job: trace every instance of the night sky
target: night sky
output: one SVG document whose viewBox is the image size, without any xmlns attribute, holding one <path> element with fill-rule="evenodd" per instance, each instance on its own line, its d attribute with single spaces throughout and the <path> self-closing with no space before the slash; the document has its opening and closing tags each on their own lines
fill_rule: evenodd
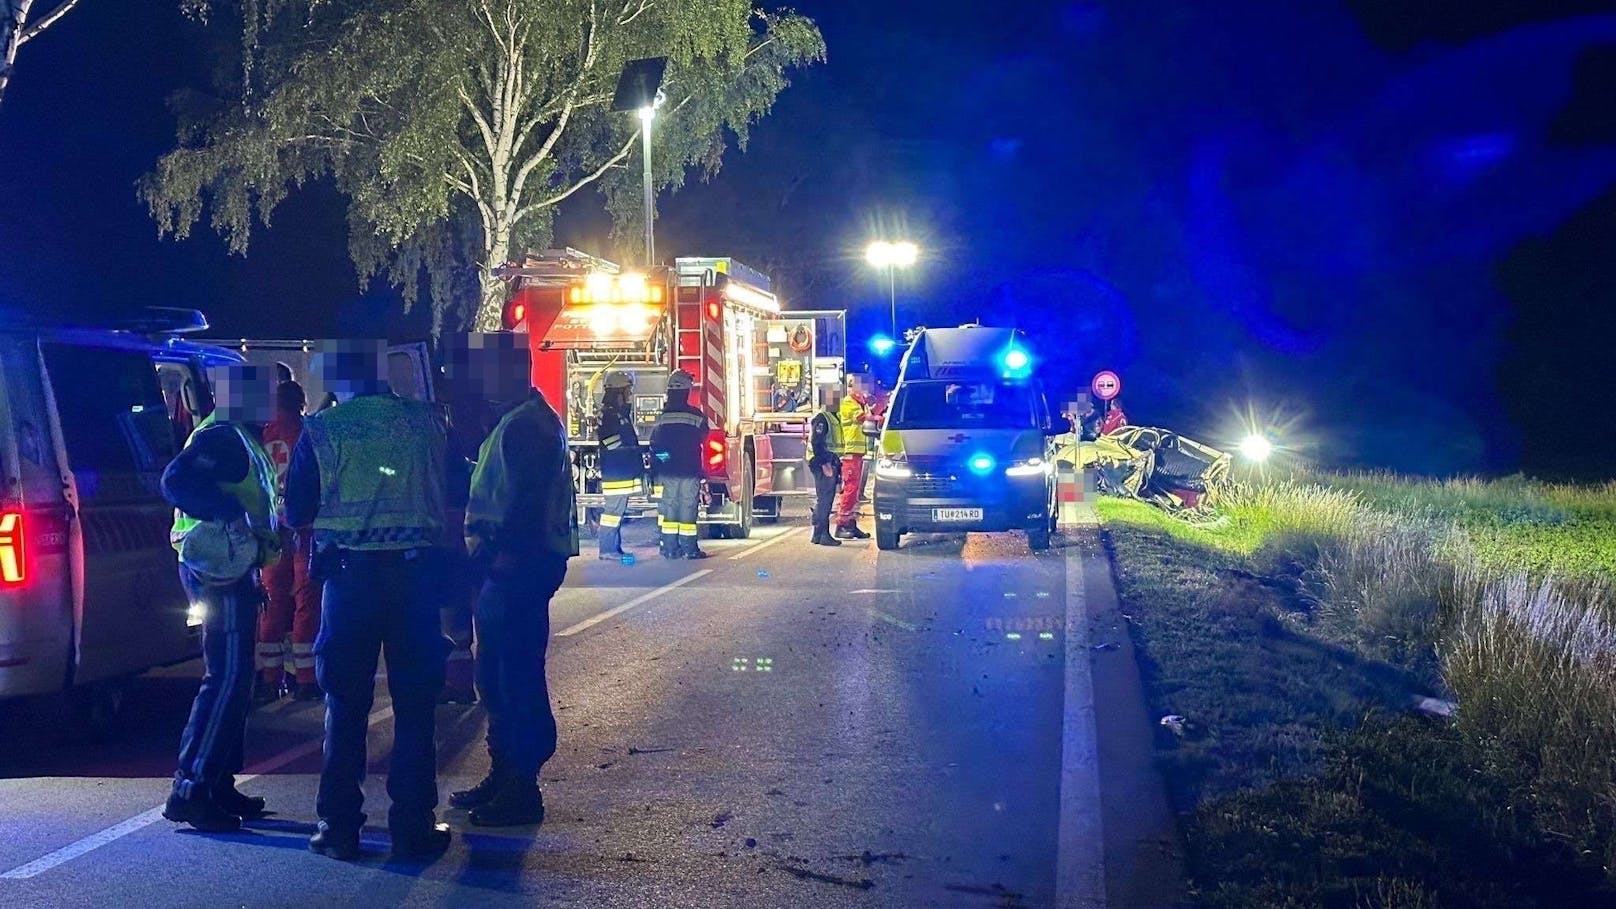
<svg viewBox="0 0 1616 909">
<path fill-rule="evenodd" d="M 663 254 L 733 255 L 774 272 L 790 306 L 851 309 L 857 337 L 886 325 L 885 285 L 861 262 L 862 245 L 882 232 L 916 239 L 925 258 L 898 286 L 904 322 L 943 325 L 979 318 L 1028 328 L 1061 388 L 1075 388 L 1101 366 L 1120 370 L 1131 416 L 1225 441 L 1237 410 L 1275 416 L 1321 460 L 1431 472 L 1521 470 L 1545 476 L 1616 477 L 1616 410 L 1607 402 L 1616 301 L 1616 4 L 1609 2 L 1203 3 L 1186 0 L 1045 3 L 799 2 L 822 25 L 830 61 L 798 76 L 743 154 L 731 152 L 717 178 L 664 201 L 657 242 Z M 234 39 L 182 19 L 175 3 L 87 3 L 24 49 L 0 114 L 0 303 L 8 307 L 177 305 L 205 309 L 223 336 L 423 335 L 425 319 L 403 317 L 389 288 L 358 289 L 346 253 L 341 200 L 325 185 L 296 194 L 242 260 L 204 229 L 185 243 L 158 240 L 133 184 L 174 141 L 168 96 L 208 78 L 210 41 Z M 558 224 L 558 242 L 590 250 L 607 246 L 598 197 L 582 193 Z"/>
</svg>

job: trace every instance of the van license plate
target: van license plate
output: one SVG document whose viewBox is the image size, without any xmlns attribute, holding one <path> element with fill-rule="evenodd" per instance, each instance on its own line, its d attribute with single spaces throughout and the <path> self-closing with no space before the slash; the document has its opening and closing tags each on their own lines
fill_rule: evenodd
<svg viewBox="0 0 1616 909">
<path fill-rule="evenodd" d="M 933 508 L 933 521 L 942 522 L 958 522 L 979 521 L 983 519 L 983 508 Z"/>
</svg>

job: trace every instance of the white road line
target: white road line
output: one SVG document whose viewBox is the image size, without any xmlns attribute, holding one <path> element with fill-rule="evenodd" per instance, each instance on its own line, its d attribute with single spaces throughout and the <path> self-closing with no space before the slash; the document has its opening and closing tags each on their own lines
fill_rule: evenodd
<svg viewBox="0 0 1616 909">
<path fill-rule="evenodd" d="M 780 542 L 808 528 L 796 527 L 781 533 L 729 557 L 732 561 L 745 558 L 758 551 Z"/>
<path fill-rule="evenodd" d="M 875 608 L 867 608 L 867 612 L 873 617 L 877 619 L 894 625 L 908 631 L 913 631 L 917 630 L 917 625 L 903 620 Z"/>
<path fill-rule="evenodd" d="M 1085 587 L 1085 549 L 1074 542 L 1065 551 L 1066 586 L 1065 649 L 1060 806 L 1057 852 L 1056 905 L 1062 909 L 1097 909 L 1106 905 L 1102 823 L 1094 700 Z M 1080 522 L 1085 528 L 1094 526 L 1092 506 Z"/>
<path fill-rule="evenodd" d="M 158 806 L 70 844 L 33 861 L 0 874 L 0 880 L 20 880 L 34 877 L 146 827 L 162 819 L 162 806 Z M 249 781 L 323 749 L 323 739 L 316 739 L 251 765 L 237 780 L 238 785 Z M 375 726 L 394 715 L 390 706 L 370 714 L 368 725 Z"/>
<path fill-rule="evenodd" d="M 648 592 L 625 603 L 584 620 L 557 633 L 557 637 L 572 636 L 681 586 L 692 582 L 712 573 L 712 569 L 703 569 Z"/>
</svg>

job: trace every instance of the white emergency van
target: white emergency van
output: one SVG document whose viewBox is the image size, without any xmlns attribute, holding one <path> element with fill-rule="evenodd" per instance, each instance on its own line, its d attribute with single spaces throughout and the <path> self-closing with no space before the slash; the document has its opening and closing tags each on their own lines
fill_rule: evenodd
<svg viewBox="0 0 1616 909">
<path fill-rule="evenodd" d="M 958 328 L 921 330 L 905 354 L 881 435 L 875 470 L 874 501 L 877 546 L 884 551 L 898 548 L 902 535 L 912 532 L 1025 531 L 1032 550 L 1048 549 L 1058 516 L 1052 445 L 1055 436 L 1069 430 L 1066 419 L 1052 415 L 1034 368 L 1034 357 L 1018 331 L 972 325 Z"/>
<path fill-rule="evenodd" d="M 169 536 L 173 513 L 159 491 L 160 475 L 212 403 L 204 371 L 210 365 L 240 361 L 232 352 L 184 341 L 181 335 L 207 328 L 200 312 L 152 309 L 117 325 L 88 328 L 43 324 L 25 315 L 0 312 L 0 551 L 0 699 L 69 693 L 64 721 L 77 733 L 103 733 L 117 715 L 128 678 L 149 669 L 190 659 L 200 653 L 199 623 L 179 582 Z"/>
</svg>

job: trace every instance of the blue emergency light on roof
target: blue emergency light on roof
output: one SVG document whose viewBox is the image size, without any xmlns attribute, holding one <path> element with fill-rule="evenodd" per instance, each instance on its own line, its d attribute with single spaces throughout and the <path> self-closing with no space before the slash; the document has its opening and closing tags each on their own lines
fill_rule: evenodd
<svg viewBox="0 0 1616 909">
<path fill-rule="evenodd" d="M 1031 356 L 1025 351 L 1018 347 L 1010 347 L 1001 356 L 1001 363 L 1006 377 L 1020 377 L 1026 375 L 1031 365 Z"/>
<path fill-rule="evenodd" d="M 893 339 L 884 335 L 876 335 L 870 340 L 869 345 L 870 349 L 878 356 L 884 357 L 891 353 L 893 349 L 897 346 L 897 342 Z"/>
<path fill-rule="evenodd" d="M 972 472 L 978 475 L 985 475 L 991 472 L 995 465 L 995 461 L 993 457 L 986 453 L 976 453 L 967 462 L 968 466 Z"/>
</svg>

